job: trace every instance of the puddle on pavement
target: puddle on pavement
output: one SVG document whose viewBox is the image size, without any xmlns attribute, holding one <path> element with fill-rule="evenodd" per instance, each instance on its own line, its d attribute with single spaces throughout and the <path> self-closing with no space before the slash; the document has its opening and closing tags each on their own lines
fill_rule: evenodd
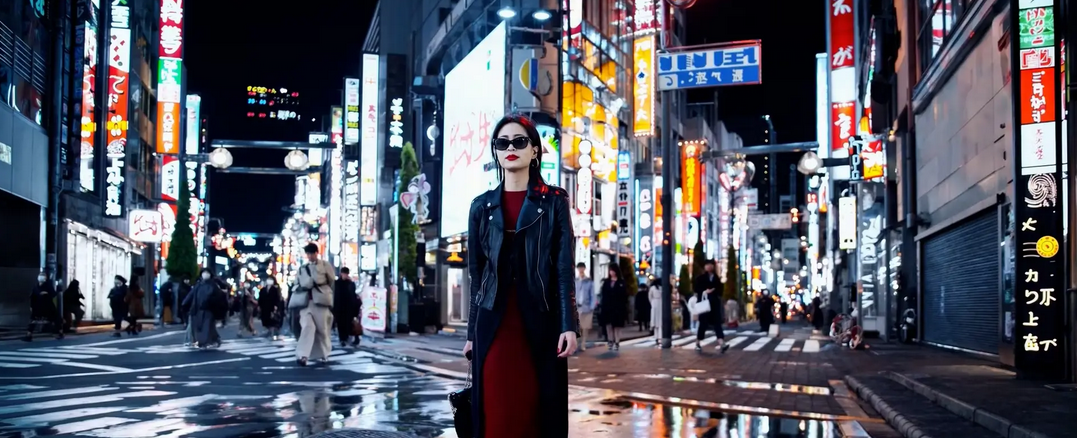
<svg viewBox="0 0 1077 438">
<path fill-rule="evenodd" d="M 832 390 L 827 387 L 788 384 L 745 381 L 712 377 L 702 377 L 667 374 L 631 374 L 611 373 L 577 378 L 575 382 L 583 383 L 592 382 L 608 383 L 613 382 L 620 382 L 626 379 L 647 379 L 670 380 L 677 382 L 684 382 L 710 384 L 718 384 L 738 388 L 775 391 L 814 395 L 832 395 Z M 580 373 L 581 376 L 587 376 L 589 373 Z"/>
<path fill-rule="evenodd" d="M 107 386 L 112 402 L 92 402 L 86 394 L 78 394 L 62 399 L 55 408 L 27 409 L 0 401 L 0 437 L 82 436 L 107 438 L 176 437 L 208 438 L 213 437 L 307 437 L 332 429 L 352 428 L 401 431 L 425 438 L 457 438 L 452 428 L 452 413 L 445 395 L 461 387 L 460 381 L 414 372 L 399 375 L 392 364 L 383 364 L 384 371 L 373 370 L 347 382 L 321 381 L 312 373 L 309 380 L 273 380 L 252 385 L 239 384 L 233 376 L 224 376 L 223 386 L 205 385 L 203 393 L 188 391 L 181 394 L 137 388 L 174 389 L 187 385 L 174 376 L 139 377 Z M 811 419 L 791 419 L 757 414 L 747 415 L 675 406 L 666 400 L 634 401 L 608 390 L 575 388 L 570 389 L 570 436 L 577 438 L 607 437 L 734 438 L 836 438 L 832 422 Z M 32 398 L 51 389 L 41 386 L 18 388 L 6 387 L 5 395 L 23 392 Z M 241 394 L 217 395 L 209 392 L 229 387 Z M 209 376 L 199 376 L 197 383 L 202 384 Z M 168 396 L 150 396 L 146 393 L 173 394 Z M 76 402 L 80 395 L 86 399 L 85 403 Z M 762 389 L 783 390 L 776 388 L 772 385 Z"/>
</svg>

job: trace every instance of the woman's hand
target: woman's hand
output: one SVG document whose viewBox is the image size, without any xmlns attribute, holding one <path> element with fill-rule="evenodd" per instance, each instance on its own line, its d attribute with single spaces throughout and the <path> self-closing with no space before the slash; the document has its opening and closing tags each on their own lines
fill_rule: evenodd
<svg viewBox="0 0 1077 438">
<path fill-rule="evenodd" d="M 560 335 L 558 344 L 559 348 L 558 353 L 558 358 L 566 358 L 574 354 L 577 348 L 577 336 L 575 332 L 571 331 L 566 331 Z"/>
<path fill-rule="evenodd" d="M 462 352 L 462 353 L 466 359 L 471 360 L 471 354 L 473 346 L 473 345 L 472 341 L 467 341 L 464 346 Z"/>
</svg>

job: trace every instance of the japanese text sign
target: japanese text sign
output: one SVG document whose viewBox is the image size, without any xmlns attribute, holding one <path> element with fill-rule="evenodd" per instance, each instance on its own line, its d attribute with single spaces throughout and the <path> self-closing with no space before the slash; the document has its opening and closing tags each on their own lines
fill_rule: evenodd
<svg viewBox="0 0 1077 438">
<path fill-rule="evenodd" d="M 138 242 L 153 243 L 157 243 L 161 242 L 164 236 L 165 223 L 161 213 L 155 210 L 133 210 L 129 212 L 129 233 L 131 239 Z"/>
<path fill-rule="evenodd" d="M 634 86 L 633 90 L 634 102 L 634 133 L 638 136 L 650 136 L 654 134 L 655 126 L 653 121 L 655 117 L 654 57 L 656 37 L 652 36 L 637 38 L 634 42 Z"/>
<path fill-rule="evenodd" d="M 655 203 L 653 187 L 654 177 L 647 177 L 635 179 L 635 197 L 636 207 L 635 216 L 636 222 L 635 245 L 636 258 L 639 262 L 641 270 L 651 263 L 654 249 L 653 245 L 655 208 Z"/>
<path fill-rule="evenodd" d="M 687 52 L 659 54 L 657 58 L 657 88 L 662 91 L 722 86 L 756 84 L 761 83 L 761 42 L 747 45 L 709 49 Z"/>
<path fill-rule="evenodd" d="M 345 144 L 357 144 L 360 140 L 360 80 L 355 78 L 345 78 L 344 116 L 344 140 Z"/>
<path fill-rule="evenodd" d="M 701 188 L 700 177 L 700 168 L 699 155 L 701 147 L 699 143 L 691 142 L 683 144 L 682 151 L 682 212 L 690 216 L 698 217 L 700 213 Z"/>
<path fill-rule="evenodd" d="M 184 17 L 184 0 L 161 0 L 159 23 L 160 30 L 159 41 L 159 57 L 164 58 L 182 58 Z"/>
<path fill-rule="evenodd" d="M 1063 240 L 1062 197 L 1063 182 L 1060 170 L 1062 109 L 1058 84 L 1060 71 L 1056 56 L 1060 48 L 1054 32 L 1054 2 L 1049 0 L 1018 0 L 1011 3 L 1011 17 L 1018 31 L 1012 35 L 1011 47 L 1019 51 L 1010 66 L 1016 74 L 1013 83 L 1014 101 L 1018 103 L 1015 137 L 1014 213 L 1012 222 L 1014 241 L 1014 315 L 1015 367 L 1020 377 L 1053 380 L 1063 378 L 1066 374 L 1064 345 L 1066 314 L 1060 298 L 1065 289 L 1063 255 L 1060 247 Z"/>
</svg>

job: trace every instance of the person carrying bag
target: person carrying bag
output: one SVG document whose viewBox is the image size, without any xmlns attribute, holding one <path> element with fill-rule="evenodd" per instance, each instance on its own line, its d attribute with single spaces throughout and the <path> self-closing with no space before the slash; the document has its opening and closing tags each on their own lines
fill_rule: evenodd
<svg viewBox="0 0 1077 438">
<path fill-rule="evenodd" d="M 298 280 L 299 290 L 293 293 L 289 300 L 289 308 L 299 309 L 300 325 L 300 334 L 296 348 L 297 365 L 306 366 L 309 358 L 326 363 L 331 350 L 330 331 L 332 324 L 333 293 L 332 286 L 335 280 L 335 267 L 318 257 L 319 247 L 311 242 L 304 249 L 309 262 L 300 269 Z"/>
</svg>

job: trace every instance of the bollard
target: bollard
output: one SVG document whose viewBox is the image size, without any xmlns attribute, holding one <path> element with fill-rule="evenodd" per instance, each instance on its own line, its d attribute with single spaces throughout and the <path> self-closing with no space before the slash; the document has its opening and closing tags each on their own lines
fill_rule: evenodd
<svg viewBox="0 0 1077 438">
<path fill-rule="evenodd" d="M 417 436 L 401 432 L 379 431 L 360 429 L 340 429 L 316 434 L 311 438 L 417 438 Z"/>
</svg>

